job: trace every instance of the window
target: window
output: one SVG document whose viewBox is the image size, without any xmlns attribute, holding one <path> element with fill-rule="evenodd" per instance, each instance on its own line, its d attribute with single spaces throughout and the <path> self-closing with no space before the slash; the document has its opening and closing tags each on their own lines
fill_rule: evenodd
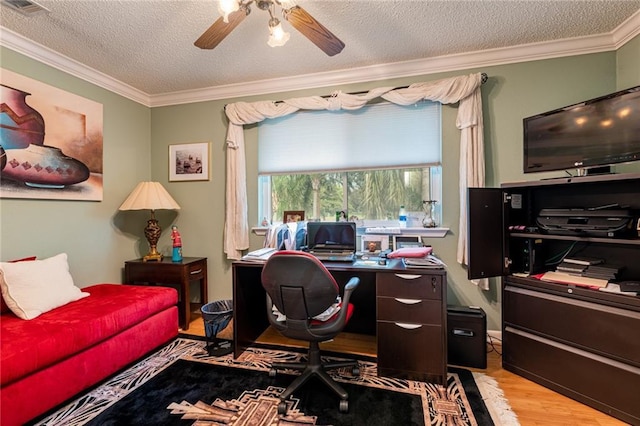
<svg viewBox="0 0 640 426">
<path fill-rule="evenodd" d="M 425 101 L 410 106 L 382 103 L 364 107 L 355 111 L 305 111 L 275 119 L 262 121 L 258 126 L 259 154 L 259 221 L 265 218 L 271 222 L 281 222 L 283 210 L 304 210 L 308 219 L 335 220 L 337 212 L 346 211 L 349 218 L 363 220 L 366 226 L 396 223 L 400 205 L 404 205 L 408 212 L 422 212 L 422 200 L 441 200 L 441 107 L 439 103 Z"/>
</svg>

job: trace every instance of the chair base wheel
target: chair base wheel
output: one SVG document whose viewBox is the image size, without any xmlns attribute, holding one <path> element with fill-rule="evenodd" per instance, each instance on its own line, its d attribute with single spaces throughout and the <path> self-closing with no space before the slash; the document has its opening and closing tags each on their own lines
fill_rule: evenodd
<svg viewBox="0 0 640 426">
<path fill-rule="evenodd" d="M 277 411 L 278 409 L 278 414 L 283 415 L 285 415 L 287 411 L 287 406 L 285 402 L 283 401 L 279 403 L 278 406 Z"/>
<path fill-rule="evenodd" d="M 348 400 L 341 400 L 339 406 L 339 411 L 344 413 L 348 412 L 349 407 Z"/>
</svg>

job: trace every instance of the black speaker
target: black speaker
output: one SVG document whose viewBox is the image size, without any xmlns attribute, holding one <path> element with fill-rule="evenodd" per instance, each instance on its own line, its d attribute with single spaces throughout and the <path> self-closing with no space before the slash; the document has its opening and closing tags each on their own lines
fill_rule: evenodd
<svg viewBox="0 0 640 426">
<path fill-rule="evenodd" d="M 449 306 L 447 310 L 448 348 L 448 363 L 460 366 L 464 366 L 485 369 L 487 365 L 486 340 L 486 315 L 482 308 L 458 306 Z"/>
</svg>

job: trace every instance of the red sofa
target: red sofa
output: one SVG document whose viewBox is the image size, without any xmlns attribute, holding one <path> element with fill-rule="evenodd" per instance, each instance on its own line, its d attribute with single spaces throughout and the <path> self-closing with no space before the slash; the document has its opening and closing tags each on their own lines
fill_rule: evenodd
<svg viewBox="0 0 640 426">
<path fill-rule="evenodd" d="M 31 320 L 20 319 L 10 311 L 4 309 L 0 318 L 0 423 L 4 426 L 20 425 L 40 415 L 99 382 L 178 335 L 177 290 L 167 287 L 152 287 L 111 284 L 98 284 L 81 289 L 91 295 L 54 309 Z"/>
</svg>

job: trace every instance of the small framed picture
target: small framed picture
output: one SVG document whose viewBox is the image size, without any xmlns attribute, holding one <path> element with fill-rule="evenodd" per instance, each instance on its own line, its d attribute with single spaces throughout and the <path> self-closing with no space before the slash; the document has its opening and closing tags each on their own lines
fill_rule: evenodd
<svg viewBox="0 0 640 426">
<path fill-rule="evenodd" d="M 169 181 L 206 181 L 210 179 L 209 174 L 209 142 L 202 143 L 177 144 L 169 146 Z"/>
<path fill-rule="evenodd" d="M 364 253 L 378 253 L 385 250 L 389 248 L 389 235 L 363 235 L 361 238 L 361 251 Z"/>
<path fill-rule="evenodd" d="M 303 211 L 284 211 L 283 218 L 283 223 L 287 223 L 294 222 L 304 221 L 305 216 L 305 212 Z"/>
<path fill-rule="evenodd" d="M 422 240 L 420 236 L 411 236 L 393 235 L 393 249 L 395 250 L 406 247 L 422 247 L 423 245 Z"/>
</svg>

